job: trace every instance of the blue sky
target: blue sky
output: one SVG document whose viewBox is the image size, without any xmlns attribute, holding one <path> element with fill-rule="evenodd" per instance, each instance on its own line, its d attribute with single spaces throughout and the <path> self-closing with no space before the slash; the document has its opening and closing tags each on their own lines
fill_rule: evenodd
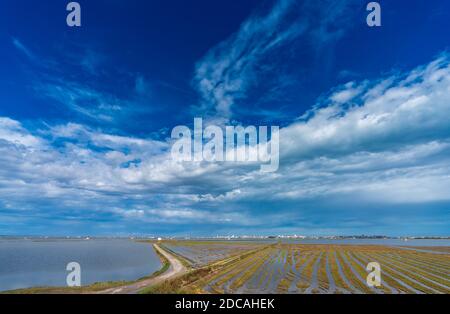
<svg viewBox="0 0 450 314">
<path fill-rule="evenodd" d="M 82 9 L 82 25 L 79 29 L 66 27 L 65 1 L 39 1 L 7 0 L 0 3 L 0 188 L 0 234 L 73 235 L 87 234 L 96 235 L 162 234 L 167 235 L 266 234 L 292 233 L 310 235 L 321 234 L 450 235 L 450 42 L 446 33 L 450 26 L 450 4 L 447 0 L 425 1 L 379 1 L 382 9 L 382 27 L 370 28 L 366 25 L 366 0 L 325 1 L 209 1 L 202 0 L 128 1 L 79 1 Z M 222 124 L 280 126 L 280 169 L 275 173 L 261 173 L 253 166 L 192 163 L 179 164 L 170 159 L 170 132 L 177 124 L 192 126 L 194 116 Z"/>
</svg>

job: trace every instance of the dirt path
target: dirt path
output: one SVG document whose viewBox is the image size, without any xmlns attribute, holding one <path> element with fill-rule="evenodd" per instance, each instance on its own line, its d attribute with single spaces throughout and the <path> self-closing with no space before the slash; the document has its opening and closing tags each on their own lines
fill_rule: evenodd
<svg viewBox="0 0 450 314">
<path fill-rule="evenodd" d="M 183 274 L 187 271 L 186 267 L 175 257 L 171 254 L 164 250 L 156 244 L 154 244 L 154 248 L 166 258 L 170 261 L 170 266 L 168 270 L 162 274 L 155 277 L 136 282 L 132 284 L 119 287 L 111 288 L 97 292 L 97 293 L 102 294 L 135 294 L 144 288 L 150 286 L 158 284 L 165 280 L 173 278 Z"/>
</svg>

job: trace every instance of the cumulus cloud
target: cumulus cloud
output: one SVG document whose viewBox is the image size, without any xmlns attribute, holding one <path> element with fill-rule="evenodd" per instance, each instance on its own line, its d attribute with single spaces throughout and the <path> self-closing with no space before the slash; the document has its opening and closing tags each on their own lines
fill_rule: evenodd
<svg viewBox="0 0 450 314">
<path fill-rule="evenodd" d="M 180 163 L 172 160 L 170 153 L 171 140 L 126 136 L 85 125 L 91 120 L 100 120 L 111 126 L 118 116 L 129 115 L 131 108 L 140 112 L 137 104 L 150 99 L 150 85 L 143 76 L 137 75 L 131 81 L 131 95 L 127 100 L 93 88 L 86 83 L 59 76 L 48 62 L 43 62 L 43 73 L 34 87 L 42 95 L 55 101 L 88 120 L 39 126 L 0 116 L 0 214 L 3 221 L 17 222 L 34 219 L 46 221 L 59 220 L 62 224 L 89 221 L 105 226 L 112 222 L 140 223 L 150 229 L 168 225 L 212 225 L 215 231 L 225 225 L 228 230 L 256 230 L 260 228 L 283 231 L 300 226 L 326 232 L 371 226 L 371 220 L 389 219 L 393 215 L 406 217 L 403 207 L 432 209 L 435 203 L 450 203 L 450 56 L 445 53 L 429 63 L 406 72 L 371 80 L 356 81 L 357 76 L 343 73 L 342 77 L 352 77 L 352 81 L 331 89 L 308 112 L 280 130 L 280 166 L 277 172 L 263 174 L 255 164 L 192 162 Z M 195 66 L 194 86 L 201 96 L 201 103 L 197 109 L 219 124 L 234 119 L 234 107 L 239 100 L 246 98 L 254 87 L 261 83 L 261 74 L 273 70 L 266 62 L 300 37 L 318 53 L 344 35 L 348 21 L 347 8 L 354 1 L 330 1 L 317 7 L 317 1 L 303 1 L 301 7 L 297 1 L 281 0 L 268 12 L 262 11 L 246 20 L 234 34 L 209 51 Z M 89 54 L 81 61 L 84 71 L 97 75 L 101 62 L 96 54 Z M 29 61 L 36 62 L 39 58 L 19 40 L 14 39 L 13 44 Z M 377 210 L 384 215 L 373 215 L 367 220 L 354 218 L 364 216 L 364 210 Z M 277 78 L 286 77 L 277 67 Z M 439 223 L 428 217 L 427 224 Z"/>
<path fill-rule="evenodd" d="M 309 112 L 306 121 L 300 121 L 282 130 L 280 136 L 284 139 L 282 150 L 283 158 L 303 158 L 313 155 L 322 155 L 326 156 L 350 153 L 356 151 L 372 151 L 392 149 L 416 143 L 421 143 L 437 139 L 447 139 L 450 129 L 449 119 L 450 107 L 449 99 L 450 81 L 450 67 L 448 55 L 445 54 L 429 64 L 415 69 L 409 73 L 386 78 L 372 83 L 364 82 L 357 86 L 353 84 L 347 85 L 342 88 L 323 103 L 319 104 Z"/>
<path fill-rule="evenodd" d="M 450 59 L 446 54 L 426 65 L 409 72 L 371 82 L 355 82 L 333 89 L 329 96 L 298 121 L 281 129 L 280 140 L 281 156 L 279 172 L 262 174 L 254 165 L 239 165 L 226 163 L 174 162 L 170 155 L 170 142 L 108 134 L 80 124 L 70 123 L 29 130 L 18 121 L 7 118 L 0 118 L 0 198 L 4 210 L 36 211 L 36 207 L 43 209 L 40 215 L 53 210 L 62 211 L 64 217 L 111 215 L 145 223 L 195 223 L 230 224 L 236 226 L 257 226 L 267 224 L 267 218 L 274 224 L 287 217 L 291 219 L 303 215 L 307 205 L 324 199 L 337 200 L 352 207 L 359 202 L 379 204 L 425 204 L 450 201 L 450 128 Z M 348 93 L 336 99 L 336 93 Z"/>
<path fill-rule="evenodd" d="M 84 216 L 109 213 L 129 219 L 137 219 L 142 222 L 166 222 L 179 223 L 189 221 L 229 222 L 234 221 L 248 222 L 252 219 L 235 219 L 243 215 L 236 213 L 215 213 L 180 207 L 194 190 L 194 182 L 203 180 L 202 176 L 207 173 L 209 168 L 204 168 L 197 165 L 182 165 L 172 161 L 167 151 L 168 143 L 147 139 L 132 138 L 102 133 L 81 125 L 72 123 L 36 130 L 32 132 L 24 128 L 20 122 L 3 117 L 0 121 L 0 193 L 3 206 L 13 210 L 37 210 L 32 207 L 39 207 L 39 211 L 55 214 L 59 210 L 69 217 L 79 210 L 84 210 Z M 127 207 L 123 208 L 124 201 L 129 203 Z M 169 203 L 173 208 L 164 207 Z M 108 211 L 108 206 L 114 209 Z"/>
<path fill-rule="evenodd" d="M 0 140 L 1 140 L 18 145 L 22 145 L 28 147 L 35 147 L 40 146 L 41 140 L 29 134 L 27 130 L 23 127 L 20 122 L 11 119 L 6 117 L 0 117 Z"/>
</svg>

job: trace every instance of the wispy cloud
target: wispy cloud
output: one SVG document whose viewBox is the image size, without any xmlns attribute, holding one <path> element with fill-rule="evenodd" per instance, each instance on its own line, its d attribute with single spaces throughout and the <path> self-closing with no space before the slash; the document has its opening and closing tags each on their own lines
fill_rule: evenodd
<svg viewBox="0 0 450 314">
<path fill-rule="evenodd" d="M 405 73 L 372 81 L 355 82 L 334 88 L 311 112 L 309 116 L 282 129 L 280 137 L 281 158 L 279 171 L 275 173 L 261 173 L 251 166 L 226 164 L 178 163 L 171 159 L 168 151 L 171 143 L 151 139 L 117 136 L 72 123 L 31 130 L 24 127 L 20 122 L 7 118 L 0 118 L 0 197 L 2 206 L 10 212 L 16 210 L 27 211 L 30 215 L 39 208 L 43 214 L 55 208 L 82 217 L 108 215 L 104 208 L 116 208 L 111 214 L 125 219 L 149 223 L 179 224 L 205 222 L 236 227 L 257 228 L 261 226 L 281 227 L 288 219 L 304 226 L 317 218 L 320 211 L 322 219 L 317 224 L 327 224 L 330 219 L 368 215 L 359 211 L 358 204 L 364 203 L 385 208 L 384 217 L 403 217 L 402 205 L 431 207 L 437 202 L 450 202 L 448 191 L 450 187 L 450 59 L 445 53 L 434 61 Z M 347 95 L 335 96 L 348 90 Z M 392 205 L 396 210 L 387 211 Z"/>
<path fill-rule="evenodd" d="M 196 70 L 195 82 L 204 100 L 202 110 L 213 109 L 211 113 L 227 119 L 231 114 L 231 107 L 236 99 L 244 96 L 252 78 L 256 80 L 255 68 L 258 62 L 270 51 L 293 39 L 304 30 L 304 26 L 298 22 L 290 23 L 285 22 L 295 2 L 283 0 L 277 3 L 273 9 L 266 15 L 252 17 L 242 24 L 239 31 L 210 51 L 198 64 Z"/>
<path fill-rule="evenodd" d="M 29 59 L 32 61 L 37 61 L 37 58 L 32 51 L 29 50 L 20 40 L 16 38 L 12 38 L 12 42 L 15 47 Z"/>
<path fill-rule="evenodd" d="M 179 231 L 197 225 L 216 231 L 223 227 L 226 231 L 281 230 L 328 232 L 371 228 L 376 224 L 394 226 L 423 221 L 431 225 L 448 225 L 448 211 L 450 183 L 450 55 L 444 54 L 429 63 L 411 70 L 372 80 L 364 79 L 362 74 L 341 73 L 341 78 L 352 77 L 351 82 L 329 89 L 307 113 L 291 122 L 283 114 L 285 110 L 261 109 L 255 116 L 285 118 L 289 124 L 280 130 L 280 171 L 262 174 L 256 165 L 217 163 L 176 163 L 170 156 L 170 140 L 125 135 L 112 128 L 102 128 L 148 112 L 140 104 L 150 102 L 154 85 L 141 74 L 128 75 L 128 91 L 120 96 L 83 78 L 93 76 L 97 80 L 105 61 L 93 51 L 81 55 L 80 77 L 63 74 L 56 63 L 42 58 L 20 40 L 14 38 L 12 44 L 27 60 L 40 65 L 38 78 L 33 85 L 38 94 L 55 102 L 71 114 L 71 121 L 36 126 L 8 117 L 0 118 L 0 221 L 51 221 L 62 225 L 95 221 L 115 232 L 123 221 L 153 230 L 174 224 Z M 275 95 L 282 95 L 288 78 L 278 66 L 277 57 L 287 49 L 312 49 L 319 59 L 329 46 L 344 36 L 349 23 L 347 12 L 354 1 L 296 1 L 282 0 L 266 11 L 262 9 L 247 19 L 234 34 L 213 48 L 195 65 L 194 87 L 201 95 L 201 104 L 195 108 L 220 124 L 252 113 L 250 108 L 236 109 L 237 104 L 248 97 L 259 84 L 267 84 Z M 169 84 L 170 90 L 191 94 Z M 303 45 L 296 45 L 300 38 Z"/>
<path fill-rule="evenodd" d="M 81 56 L 76 56 L 74 57 L 87 72 L 91 75 L 98 76 L 104 74 L 105 70 L 104 72 L 103 66 L 106 64 L 107 58 L 105 55 L 88 48 L 82 53 L 81 60 L 79 60 Z"/>
<path fill-rule="evenodd" d="M 232 108 L 236 101 L 246 97 L 249 89 L 257 85 L 262 73 L 273 70 L 278 77 L 283 74 L 281 68 L 271 69 L 275 66 L 274 61 L 277 57 L 276 52 L 301 36 L 306 36 L 305 42 L 313 41 L 315 49 L 323 49 L 324 45 L 337 39 L 345 32 L 346 27 L 329 27 L 344 24 L 347 18 L 340 19 L 348 13 L 348 5 L 353 1 L 327 1 L 318 5 L 317 1 L 306 1 L 301 4 L 296 1 L 282 0 L 277 2 L 267 13 L 254 14 L 242 24 L 236 33 L 210 50 L 197 65 L 194 82 L 203 99 L 199 110 L 206 112 L 213 118 L 217 120 L 226 120 L 232 117 Z"/>
<path fill-rule="evenodd" d="M 56 61 L 50 58 L 38 57 L 32 50 L 28 48 L 18 39 L 13 39 L 14 46 L 26 56 L 37 68 L 34 72 L 35 78 L 32 85 L 37 96 L 55 101 L 83 119 L 105 124 L 116 125 L 144 113 L 148 114 L 157 111 L 156 107 L 150 105 L 152 101 L 151 85 L 142 74 L 128 74 L 129 80 L 129 92 L 127 97 L 119 96 L 98 86 L 98 76 L 113 76 L 117 73 L 107 75 L 101 66 L 106 62 L 107 58 L 91 49 L 86 49 L 76 58 L 73 53 L 67 59 L 65 64 L 62 60 Z M 71 67 L 75 61 L 76 66 L 71 76 L 60 70 L 69 64 Z M 85 77 L 94 77 L 93 84 Z"/>
<path fill-rule="evenodd" d="M 78 84 L 73 82 L 62 80 L 52 80 L 45 83 L 36 83 L 35 90 L 38 95 L 50 98 L 65 106 L 72 111 L 77 113 L 83 116 L 94 120 L 112 122 L 117 116 L 121 114 L 127 105 L 126 101 L 117 98 L 112 95 L 95 90 Z"/>
</svg>

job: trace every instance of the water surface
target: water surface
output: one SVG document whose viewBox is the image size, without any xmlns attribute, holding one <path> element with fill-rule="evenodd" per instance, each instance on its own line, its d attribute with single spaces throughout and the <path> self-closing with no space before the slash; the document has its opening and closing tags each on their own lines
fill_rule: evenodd
<svg viewBox="0 0 450 314">
<path fill-rule="evenodd" d="M 221 240 L 227 242 L 245 242 L 268 243 L 274 243 L 278 242 L 296 244 L 330 244 L 367 245 L 374 245 L 397 246 L 415 246 L 420 247 L 431 246 L 429 247 L 437 246 L 441 246 L 446 247 L 450 246 L 450 239 L 410 239 L 406 240 L 394 238 L 381 239 L 354 239 L 350 238 L 346 239 L 283 239 L 241 239 Z M 209 241 L 218 241 L 213 239 L 212 239 Z"/>
<path fill-rule="evenodd" d="M 0 291 L 14 289 L 39 286 L 65 286 L 68 273 L 65 268 L 69 262 L 78 262 L 81 267 L 81 282 L 83 286 L 96 282 L 105 281 L 134 280 L 157 271 L 161 266 L 160 260 L 150 243 L 139 243 L 131 240 L 121 239 L 109 240 L 105 239 L 85 240 L 22 240 L 0 239 Z"/>
</svg>

